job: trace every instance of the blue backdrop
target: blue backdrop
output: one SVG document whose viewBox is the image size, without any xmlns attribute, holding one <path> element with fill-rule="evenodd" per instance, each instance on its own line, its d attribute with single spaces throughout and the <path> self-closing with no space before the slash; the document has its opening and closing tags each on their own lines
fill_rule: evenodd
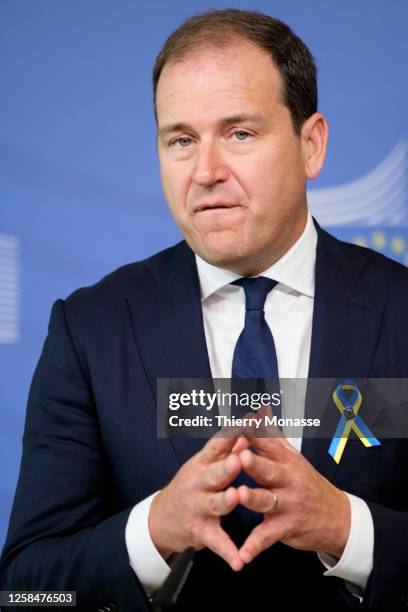
<svg viewBox="0 0 408 612">
<path fill-rule="evenodd" d="M 26 400 L 31 377 L 45 337 L 51 305 L 56 298 L 65 296 L 79 286 L 92 283 L 119 265 L 137 260 L 179 240 L 180 235 L 166 208 L 159 181 L 150 79 L 151 67 L 166 36 L 191 13 L 209 8 L 224 8 L 223 3 L 194 0 L 155 0 L 146 4 L 133 0 L 35 0 L 0 0 L 0 469 L 0 546 L 3 542 L 18 472 Z M 408 264 L 408 145 L 408 82 L 406 78 L 408 5 L 407 0 L 284 0 L 245 2 L 229 0 L 228 6 L 261 10 L 288 22 L 310 47 L 319 63 L 320 108 L 330 123 L 330 143 L 326 166 L 320 178 L 310 185 L 310 204 L 318 219 L 336 235 L 374 247 Z"/>
</svg>

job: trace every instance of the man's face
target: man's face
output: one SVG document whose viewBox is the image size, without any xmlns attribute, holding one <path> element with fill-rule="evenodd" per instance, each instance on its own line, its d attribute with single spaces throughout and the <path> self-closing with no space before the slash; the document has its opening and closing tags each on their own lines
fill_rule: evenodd
<svg viewBox="0 0 408 612">
<path fill-rule="evenodd" d="M 173 215 L 191 248 L 208 263 L 248 275 L 260 273 L 282 256 L 295 242 L 304 228 L 307 213 L 305 190 L 306 177 L 304 148 L 301 140 L 294 132 L 289 109 L 282 103 L 282 80 L 270 57 L 260 48 L 243 41 L 225 49 L 204 48 L 178 62 L 165 65 L 159 80 L 157 93 L 158 145 L 163 189 Z"/>
</svg>

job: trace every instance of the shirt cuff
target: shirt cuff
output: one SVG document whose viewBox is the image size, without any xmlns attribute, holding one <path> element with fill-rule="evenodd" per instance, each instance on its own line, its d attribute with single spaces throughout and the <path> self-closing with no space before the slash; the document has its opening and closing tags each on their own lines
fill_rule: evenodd
<svg viewBox="0 0 408 612">
<path fill-rule="evenodd" d="M 324 553 L 318 553 L 319 559 L 327 569 L 324 573 L 325 576 L 336 576 L 358 587 L 363 593 L 366 586 L 369 575 L 373 567 L 374 529 L 373 520 L 368 506 L 364 500 L 351 494 L 346 493 L 350 502 L 351 510 L 351 527 L 347 543 L 342 556 L 339 560 L 331 555 Z M 358 596 L 360 594 L 351 588 L 349 590 Z"/>
<path fill-rule="evenodd" d="M 158 491 L 135 505 L 130 514 L 128 520 L 125 530 L 125 538 L 129 559 L 130 565 L 138 577 L 148 596 L 151 596 L 163 584 L 170 572 L 170 568 L 157 550 L 152 541 L 148 526 L 148 521 L 151 503 Z"/>
</svg>

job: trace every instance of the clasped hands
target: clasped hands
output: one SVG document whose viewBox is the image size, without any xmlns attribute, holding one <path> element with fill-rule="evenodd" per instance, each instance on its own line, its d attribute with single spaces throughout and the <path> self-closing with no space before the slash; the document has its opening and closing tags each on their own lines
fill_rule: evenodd
<svg viewBox="0 0 408 612">
<path fill-rule="evenodd" d="M 246 433 L 246 437 L 221 437 L 217 435 L 210 439 L 201 450 L 188 460 L 179 470 L 169 484 L 154 497 L 149 513 L 149 530 L 153 543 L 164 559 L 189 547 L 199 550 L 207 547 L 224 559 L 234 571 L 239 571 L 260 553 L 278 541 L 297 549 L 328 553 L 340 559 L 346 544 L 350 529 L 351 513 L 347 496 L 319 473 L 284 437 L 259 438 Z M 263 521 L 253 529 L 239 550 L 220 524 L 221 517 L 228 514 L 240 504 L 264 515 Z M 231 485 L 242 469 L 260 486 L 255 488 L 242 485 L 237 488 Z"/>
</svg>

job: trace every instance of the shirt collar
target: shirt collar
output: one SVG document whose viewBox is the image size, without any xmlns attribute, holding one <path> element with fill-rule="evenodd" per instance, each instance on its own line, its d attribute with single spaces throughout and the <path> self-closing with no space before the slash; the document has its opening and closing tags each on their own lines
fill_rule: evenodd
<svg viewBox="0 0 408 612">
<path fill-rule="evenodd" d="M 259 275 L 271 278 L 297 292 L 310 297 L 314 297 L 316 249 L 317 241 L 317 233 L 311 215 L 308 214 L 306 225 L 301 235 L 294 245 L 276 262 L 270 267 Z M 220 289 L 241 277 L 240 275 L 228 270 L 211 265 L 195 254 L 201 291 L 201 297 L 202 301 Z"/>
</svg>

